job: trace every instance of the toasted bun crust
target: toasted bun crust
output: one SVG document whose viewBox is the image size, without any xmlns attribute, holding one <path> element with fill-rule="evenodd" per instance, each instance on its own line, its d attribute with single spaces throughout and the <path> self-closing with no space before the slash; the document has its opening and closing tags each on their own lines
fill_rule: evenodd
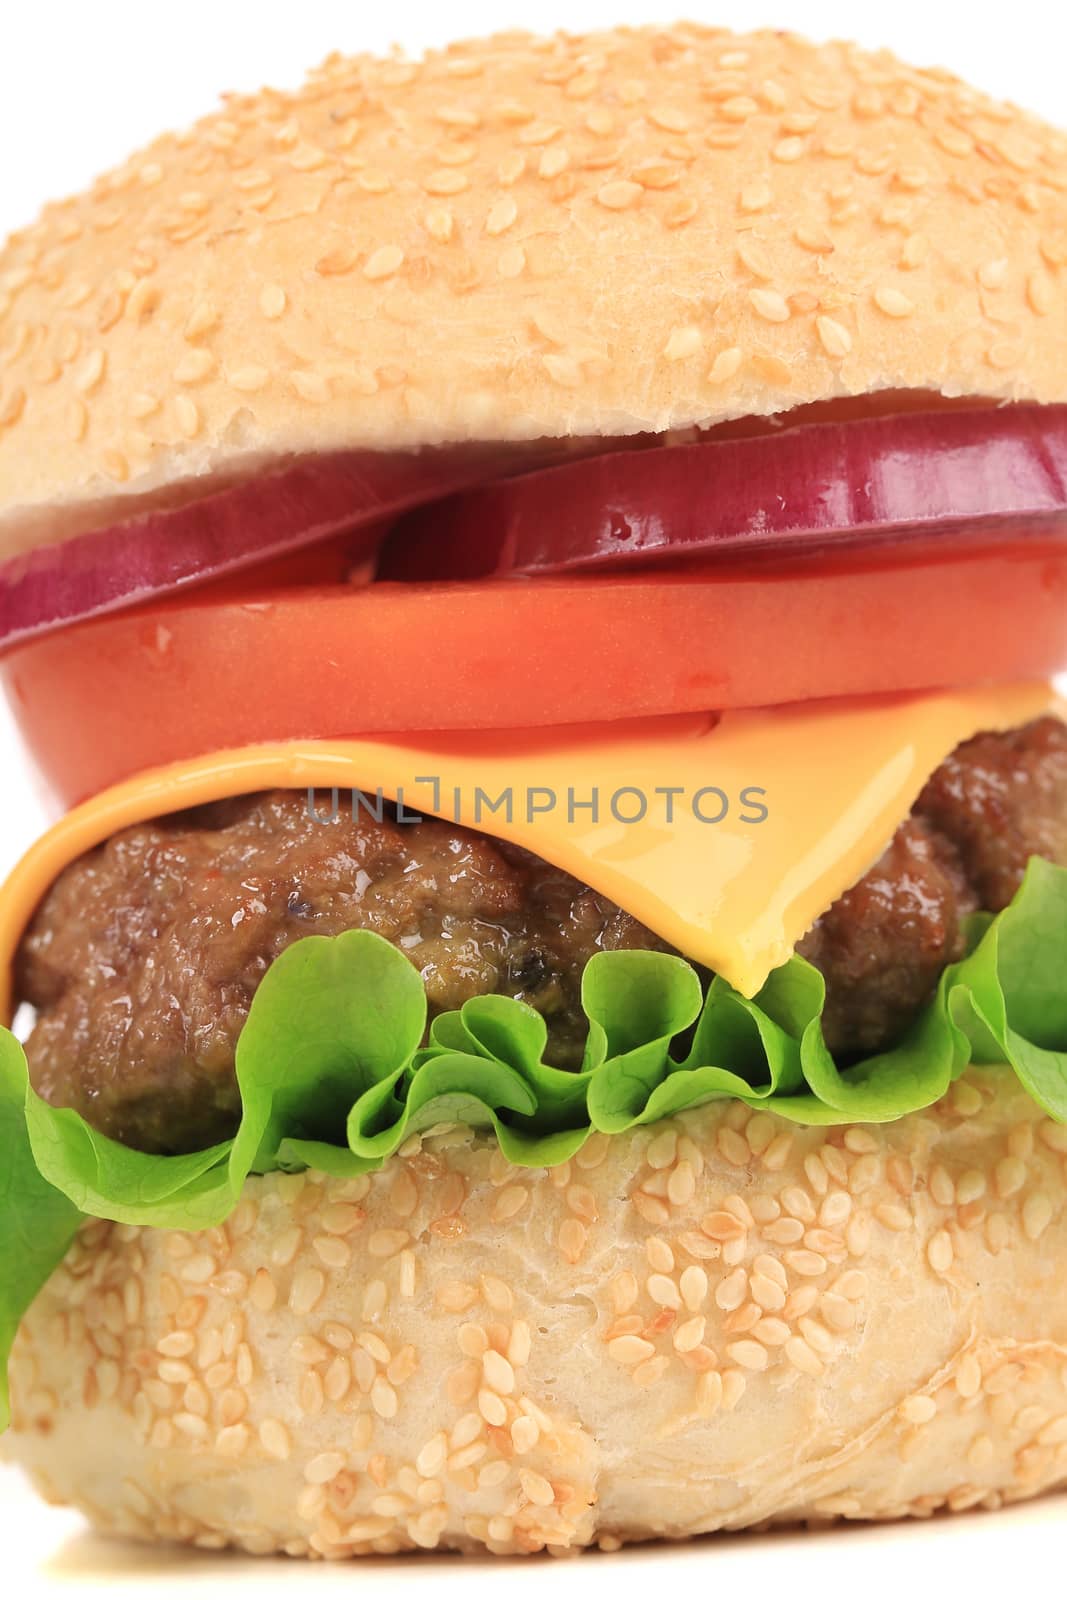
<svg viewBox="0 0 1067 1600">
<path fill-rule="evenodd" d="M 513 34 L 432 53 L 419 61 L 331 58 L 300 91 L 233 98 L 186 134 L 165 136 L 82 196 L 51 207 L 0 254 L 0 553 L 62 538 L 172 484 L 295 452 L 668 429 L 888 388 L 1055 402 L 1067 399 L 1067 139 L 1033 117 L 992 101 L 940 71 L 916 71 L 883 54 L 768 32 L 741 36 L 690 26 L 539 39 Z"/>
<path fill-rule="evenodd" d="M 81 1505 L 100 1526 L 134 1536 L 332 1557 L 423 1548 L 524 1552 L 693 1534 L 793 1518 L 888 1518 L 1028 1497 L 1067 1479 L 1067 1217 L 1064 1176 L 1067 1130 L 1048 1121 L 1005 1070 L 972 1073 L 938 1107 L 883 1128 L 802 1129 L 732 1102 L 611 1140 L 597 1137 L 571 1165 L 546 1173 L 510 1168 L 490 1141 L 461 1130 L 419 1138 L 377 1176 L 348 1183 L 303 1177 L 257 1180 L 227 1227 L 195 1237 L 92 1224 L 27 1318 L 12 1366 L 16 1424 L 7 1446 L 51 1496 Z"/>
</svg>

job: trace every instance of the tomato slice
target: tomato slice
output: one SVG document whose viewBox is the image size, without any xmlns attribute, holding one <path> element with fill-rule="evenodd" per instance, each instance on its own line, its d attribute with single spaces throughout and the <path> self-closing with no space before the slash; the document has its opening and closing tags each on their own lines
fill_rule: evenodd
<svg viewBox="0 0 1067 1600">
<path fill-rule="evenodd" d="M 306 586 L 242 598 L 201 594 L 85 623 L 14 649 L 3 662 L 3 678 L 24 736 L 44 775 L 65 802 L 74 802 L 142 769 L 228 747 L 287 739 L 450 729 L 519 728 L 1045 677 L 1067 665 L 1067 551 L 1034 545 L 943 560 L 830 566 L 824 561 L 742 571 L 494 581 L 441 585 Z"/>
</svg>

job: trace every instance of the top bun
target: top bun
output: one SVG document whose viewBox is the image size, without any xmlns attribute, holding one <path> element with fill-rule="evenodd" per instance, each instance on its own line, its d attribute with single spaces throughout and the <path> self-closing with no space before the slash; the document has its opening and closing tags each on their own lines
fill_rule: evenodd
<svg viewBox="0 0 1067 1600">
<path fill-rule="evenodd" d="M 941 71 L 920 71 L 840 42 L 819 47 L 780 32 L 743 35 L 686 25 L 542 39 L 512 33 L 407 60 L 333 57 L 297 92 L 236 97 L 185 134 L 165 136 L 79 197 L 53 206 L 0 252 L 0 552 L 57 540 L 201 475 L 237 471 L 291 452 L 669 430 L 888 388 L 1048 402 L 1067 399 L 1067 138 L 1033 117 L 988 99 Z"/>
</svg>

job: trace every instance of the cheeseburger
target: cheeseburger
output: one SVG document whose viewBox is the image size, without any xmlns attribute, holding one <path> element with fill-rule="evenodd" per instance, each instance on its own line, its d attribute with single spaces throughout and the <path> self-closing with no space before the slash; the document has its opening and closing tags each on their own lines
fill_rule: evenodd
<svg viewBox="0 0 1067 1600">
<path fill-rule="evenodd" d="M 10 240 L 0 256 L 0 671 L 28 749 L 64 812 L 0 892 L 0 1351 L 3 1453 L 114 1534 L 319 1559 L 428 1550 L 553 1553 L 795 1520 L 887 1519 L 1003 1504 L 1067 1482 L 1067 724 L 1049 680 L 1067 664 L 1067 138 L 949 77 L 843 45 L 683 26 L 539 39 L 510 34 L 410 59 L 332 58 L 297 92 L 235 97 L 185 134 L 165 137 Z"/>
</svg>

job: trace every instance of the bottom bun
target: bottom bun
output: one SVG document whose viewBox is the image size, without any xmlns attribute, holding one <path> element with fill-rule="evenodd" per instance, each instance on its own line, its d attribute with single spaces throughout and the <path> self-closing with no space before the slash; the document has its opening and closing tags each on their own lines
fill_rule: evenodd
<svg viewBox="0 0 1067 1600">
<path fill-rule="evenodd" d="M 1006 1069 L 970 1073 L 938 1106 L 883 1127 L 805 1128 L 726 1102 L 611 1140 L 595 1137 L 569 1165 L 545 1172 L 511 1168 L 488 1137 L 448 1128 L 415 1139 L 377 1175 L 352 1181 L 280 1176 L 255 1180 L 227 1226 L 197 1236 L 91 1223 L 26 1319 L 12 1366 L 15 1424 L 6 1444 L 50 1498 L 80 1505 L 100 1527 L 136 1537 L 332 1558 L 416 1549 L 556 1551 L 800 1519 L 881 1519 L 984 1506 L 1033 1495 L 1067 1480 L 1067 1129 L 1048 1120 Z"/>
</svg>

